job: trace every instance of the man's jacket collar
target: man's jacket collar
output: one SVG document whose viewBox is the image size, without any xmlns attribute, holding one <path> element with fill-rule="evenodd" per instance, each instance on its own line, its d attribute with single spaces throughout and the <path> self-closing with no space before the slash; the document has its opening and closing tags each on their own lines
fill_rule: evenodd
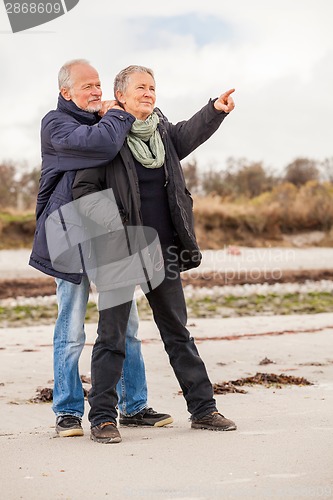
<svg viewBox="0 0 333 500">
<path fill-rule="evenodd" d="M 83 124 L 88 125 L 93 125 L 101 119 L 97 113 L 91 113 L 83 110 L 78 107 L 72 100 L 68 101 L 59 93 L 58 101 L 58 105 L 57 109 L 62 112 L 68 113 L 79 121 Z"/>
</svg>

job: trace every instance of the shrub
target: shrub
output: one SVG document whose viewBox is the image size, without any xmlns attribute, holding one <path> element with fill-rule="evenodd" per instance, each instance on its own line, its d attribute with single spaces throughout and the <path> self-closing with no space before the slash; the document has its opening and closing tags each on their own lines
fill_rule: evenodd
<svg viewBox="0 0 333 500">
<path fill-rule="evenodd" d="M 298 158 L 288 165 L 287 164 L 284 180 L 293 184 L 298 187 L 303 185 L 312 180 L 319 180 L 319 170 L 316 161 L 310 159 L 304 158 Z"/>
</svg>

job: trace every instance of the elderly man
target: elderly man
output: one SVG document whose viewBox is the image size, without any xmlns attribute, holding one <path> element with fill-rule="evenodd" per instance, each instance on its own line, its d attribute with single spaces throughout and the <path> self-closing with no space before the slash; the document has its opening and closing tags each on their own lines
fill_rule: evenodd
<svg viewBox="0 0 333 500">
<path fill-rule="evenodd" d="M 84 395 L 78 367 L 78 363 L 85 341 L 84 323 L 89 292 L 89 281 L 83 269 L 79 272 L 70 268 L 65 272 L 60 272 L 53 264 L 48 246 L 45 223 L 49 215 L 57 211 L 61 214 L 61 208 L 72 200 L 72 185 L 77 169 L 90 169 L 95 173 L 94 167 L 107 166 L 119 152 L 135 120 L 134 116 L 124 110 L 114 101 L 101 101 L 102 96 L 101 83 L 97 71 L 85 60 L 80 59 L 67 62 L 59 71 L 59 93 L 57 109 L 49 112 L 42 120 L 41 135 L 42 168 L 36 210 L 36 228 L 33 246 L 29 264 L 41 271 L 56 278 L 58 309 L 58 315 L 54 332 L 54 376 L 53 409 L 56 416 L 56 431 L 62 437 L 83 435 L 81 421 L 84 411 Z M 119 407 L 123 415 L 123 425 L 143 425 L 162 426 L 172 422 L 170 415 L 156 412 L 147 406 L 147 388 L 144 363 L 141 352 L 141 342 L 137 339 L 138 317 L 135 300 L 133 301 L 126 322 L 126 362 L 118 384 L 119 398 Z M 103 109 L 104 117 L 97 115 Z"/>
<path fill-rule="evenodd" d="M 114 87 L 115 97 L 124 110 L 132 114 L 136 119 L 126 140 L 119 153 L 108 166 L 102 166 L 94 170 L 81 169 L 77 172 L 73 187 L 73 198 L 79 200 L 80 210 L 83 215 L 107 225 L 103 216 L 100 220 L 100 208 L 91 195 L 111 188 L 120 211 L 127 214 L 123 221 L 125 226 L 147 226 L 157 231 L 163 252 L 165 277 L 159 286 L 150 288 L 146 294 L 171 364 L 186 400 L 192 423 L 192 428 L 228 431 L 236 429 L 236 425 L 218 412 L 213 395 L 213 389 L 204 364 L 186 327 L 187 317 L 186 306 L 180 278 L 180 271 L 199 265 L 201 256 L 194 233 L 191 196 L 186 188 L 180 162 L 185 157 L 211 136 L 234 106 L 230 90 L 205 106 L 190 119 L 174 125 L 155 107 L 156 98 L 154 73 L 151 69 L 140 66 L 130 66 L 116 75 Z M 131 307 L 131 301 L 112 306 L 113 290 L 100 292 L 99 304 L 104 304 L 99 310 L 98 337 L 93 349 L 92 362 L 92 389 L 88 397 L 90 405 L 91 439 L 101 443 L 117 443 L 122 440 L 116 425 L 117 411 L 116 384 L 121 371 L 125 347 L 125 326 Z M 110 307 L 105 307 L 109 300 Z"/>
</svg>

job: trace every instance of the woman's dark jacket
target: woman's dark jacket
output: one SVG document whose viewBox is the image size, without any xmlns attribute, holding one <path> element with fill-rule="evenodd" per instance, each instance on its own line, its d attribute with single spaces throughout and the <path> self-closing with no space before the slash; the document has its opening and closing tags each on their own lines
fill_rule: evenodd
<svg viewBox="0 0 333 500">
<path fill-rule="evenodd" d="M 73 101 L 67 101 L 59 94 L 57 109 L 49 112 L 42 120 L 41 127 L 41 138 L 42 168 L 36 208 L 36 227 L 32 251 L 29 262 L 31 266 L 49 275 L 68 280 L 77 284 L 81 282 L 83 271 L 77 264 L 67 273 L 55 269 L 50 258 L 45 227 L 45 223 L 51 213 L 61 213 L 62 207 L 72 201 L 72 184 L 77 170 L 105 166 L 115 157 L 121 148 L 135 118 L 130 114 L 120 110 L 109 110 L 102 119 L 98 115 L 84 111 L 77 107 Z M 77 258 L 78 246 L 73 251 L 73 258 Z"/>
<path fill-rule="evenodd" d="M 176 124 L 171 124 L 158 108 L 154 109 L 159 115 L 159 129 L 165 149 L 165 158 L 166 186 L 171 217 L 176 233 L 176 243 L 178 250 L 181 271 L 196 267 L 201 263 L 201 254 L 195 236 L 193 214 L 193 202 L 190 194 L 186 186 L 180 161 L 187 156 L 203 143 L 217 130 L 227 114 L 216 110 L 211 99 L 203 108 L 187 121 L 182 121 Z M 77 171 L 73 185 L 73 198 L 78 199 L 91 194 L 112 188 L 113 192 L 123 223 L 129 226 L 143 225 L 140 210 L 140 198 L 139 185 L 133 157 L 125 141 L 119 153 L 108 166 L 102 166 L 98 168 Z M 88 197 L 86 202 L 80 199 L 80 213 L 99 224 L 101 220 L 98 204 L 89 201 L 92 197 Z M 105 221 L 105 228 L 111 232 L 111 222 Z"/>
</svg>

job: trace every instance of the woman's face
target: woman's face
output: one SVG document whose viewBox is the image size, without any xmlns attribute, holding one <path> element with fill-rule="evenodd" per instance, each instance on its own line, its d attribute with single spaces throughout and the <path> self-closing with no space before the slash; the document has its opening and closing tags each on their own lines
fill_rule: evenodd
<svg viewBox="0 0 333 500">
<path fill-rule="evenodd" d="M 155 106 L 156 99 L 155 88 L 155 82 L 152 76 L 148 73 L 136 72 L 130 75 L 127 87 L 124 93 L 117 91 L 116 95 L 119 102 L 123 105 L 125 110 L 133 115 L 138 119 L 144 121 L 152 113 Z"/>
</svg>

